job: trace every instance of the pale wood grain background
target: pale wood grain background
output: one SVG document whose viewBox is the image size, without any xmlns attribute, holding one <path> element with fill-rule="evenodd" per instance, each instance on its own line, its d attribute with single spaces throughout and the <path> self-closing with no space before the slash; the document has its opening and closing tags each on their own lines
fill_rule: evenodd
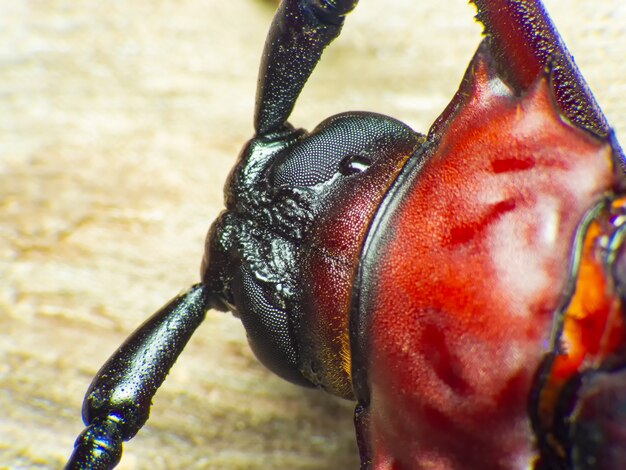
<svg viewBox="0 0 626 470">
<path fill-rule="evenodd" d="M 0 468 L 60 468 L 83 425 L 80 419 L 81 398 L 94 373 L 131 330 L 182 288 L 196 281 L 206 229 L 221 207 L 222 183 L 242 144 L 250 135 L 257 65 L 274 4 L 252 0 L 73 1 L 75 0 L 0 2 Z M 150 422 L 126 448 L 121 469 L 183 469 L 356 468 L 357 462 L 351 419 L 352 404 L 283 383 L 259 366 L 248 349 L 240 323 L 229 316 L 211 312 L 156 398 Z M 343 37 L 329 50 L 298 105 L 292 122 L 309 128 L 331 114 L 353 108 L 388 113 L 425 132 L 452 95 L 479 38 L 480 27 L 472 22 L 473 9 L 463 0 L 427 2 L 368 0 L 349 18 Z M 626 4 L 621 0 L 552 0 L 546 3 L 618 134 L 626 137 Z"/>
</svg>

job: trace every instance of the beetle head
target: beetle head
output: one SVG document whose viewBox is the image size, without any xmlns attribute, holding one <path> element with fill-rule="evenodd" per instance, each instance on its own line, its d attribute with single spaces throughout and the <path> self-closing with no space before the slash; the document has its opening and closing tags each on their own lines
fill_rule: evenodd
<svg viewBox="0 0 626 470">
<path fill-rule="evenodd" d="M 280 376 L 295 383 L 318 386 L 343 396 L 350 396 L 349 371 L 348 319 L 351 283 L 367 228 L 378 202 L 399 171 L 406 158 L 413 153 L 421 138 L 404 124 L 384 116 L 368 113 L 345 113 L 327 119 L 310 134 L 287 126 L 284 130 L 265 137 L 254 138 L 246 144 L 226 184 L 225 191 L 226 209 L 213 224 L 208 235 L 202 269 L 203 280 L 216 294 L 225 307 L 241 319 L 246 329 L 251 347 L 261 362 Z M 329 357 L 344 357 L 336 365 Z M 323 289 L 326 296 L 314 291 Z"/>
</svg>

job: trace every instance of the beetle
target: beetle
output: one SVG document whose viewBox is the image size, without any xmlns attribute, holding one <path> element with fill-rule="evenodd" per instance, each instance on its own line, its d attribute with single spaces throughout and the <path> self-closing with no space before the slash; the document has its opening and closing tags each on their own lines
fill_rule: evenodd
<svg viewBox="0 0 626 470">
<path fill-rule="evenodd" d="M 313 385 L 358 401 L 356 420 L 363 466 L 435 464 L 442 468 L 485 464 L 484 458 L 497 465 L 527 464 L 537 457 L 539 466 L 587 465 L 609 447 L 619 448 L 618 436 L 604 435 L 598 444 L 582 432 L 604 415 L 593 394 L 596 381 L 608 384 L 599 390 L 622 390 L 621 257 L 621 149 L 555 35 L 520 63 L 507 63 L 519 41 L 509 43 L 509 16 L 517 18 L 521 11 L 507 12 L 511 5 L 477 2 L 489 35 L 473 60 L 457 96 L 425 137 L 397 121 L 377 114 L 349 113 L 330 118 L 309 135 L 285 125 L 295 100 L 332 33 L 321 41 L 290 51 L 286 44 L 315 37 L 316 32 L 284 28 L 284 18 L 308 17 L 318 7 L 315 17 L 333 32 L 356 2 L 346 2 L 338 15 L 328 11 L 328 5 L 283 3 L 268 40 L 257 106 L 257 136 L 248 144 L 226 187 L 227 209 L 209 231 L 202 283 L 176 298 L 141 327 L 98 373 L 86 398 L 85 419 L 90 426 L 79 439 L 71 465 L 113 465 L 121 449 L 121 441 L 132 437 L 147 418 L 150 399 L 209 306 L 234 310 L 241 316 L 257 356 L 282 377 L 297 383 Z M 464 260 L 472 272 L 444 276 L 456 259 L 442 265 L 440 256 L 429 258 L 429 251 L 446 255 L 437 240 L 462 249 L 452 254 L 467 256 L 467 244 L 518 208 L 530 209 L 561 196 L 571 211 L 559 227 L 539 226 L 540 212 L 504 227 L 527 232 L 542 241 L 549 229 L 570 242 L 556 246 L 527 243 L 546 252 L 540 263 L 552 264 L 549 297 L 522 304 L 521 311 L 507 311 L 513 300 L 489 291 L 487 284 L 476 290 L 470 281 L 496 283 L 500 280 L 480 269 L 486 265 L 484 253 L 497 247 L 509 255 L 514 251 L 509 238 L 492 234 L 485 248 L 474 247 Z M 526 196 L 494 199 L 485 214 L 471 205 L 459 211 L 465 218 L 456 219 L 450 207 L 469 201 L 470 181 L 460 180 L 466 197 L 451 198 L 442 208 L 429 205 L 455 192 L 444 186 L 463 174 L 458 155 L 478 155 L 486 149 L 472 147 L 475 141 L 497 143 L 493 136 L 477 135 L 476 121 L 494 135 L 514 136 L 515 145 L 528 141 L 509 130 L 519 111 L 532 117 L 529 129 L 540 119 L 548 119 L 533 136 L 540 144 L 505 159 L 497 151 L 488 158 L 493 173 L 519 173 L 544 164 L 539 180 L 553 167 L 570 171 L 563 153 L 581 155 L 584 176 L 594 175 L 587 187 L 569 173 L 557 186 L 561 195 L 545 188 L 545 181 L 526 189 L 519 181 L 509 186 Z M 454 412 L 470 411 L 458 437 L 466 438 L 480 429 L 476 415 L 487 416 L 479 404 L 499 384 L 515 397 L 490 417 L 503 426 L 502 440 L 451 441 L 451 401 L 435 407 L 444 382 L 449 390 L 464 396 Z M 591 310 L 584 292 L 605 292 L 605 284 L 612 287 L 590 318 L 603 324 L 590 329 L 581 327 L 571 304 Z M 523 322 L 504 336 L 506 323 L 487 328 L 473 323 L 509 321 L 531 307 L 542 314 L 543 321 L 531 328 Z M 480 364 L 499 352 L 509 354 L 485 386 L 465 379 L 484 379 Z M 416 423 L 433 434 L 408 442 L 395 439 L 396 434 L 411 434 Z M 420 331 L 403 331 L 411 322 L 401 314 L 419 312 Z M 481 316 L 472 310 L 497 305 L 502 318 Z M 394 302 L 406 294 L 429 302 L 424 307 Z M 423 290 L 400 285 L 405 278 L 423 280 Z M 402 253 L 420 253 L 421 273 L 410 257 L 406 266 Z M 555 33 L 549 26 L 524 22 L 523 27 L 541 27 L 541 38 Z M 522 422 L 533 428 L 537 443 L 519 431 Z M 528 345 L 514 336 L 523 333 L 534 347 L 531 353 L 519 352 Z M 560 143 L 542 160 L 541 149 L 556 140 Z M 296 276 L 303 266 L 316 274 L 311 280 Z M 498 272 L 512 281 L 507 260 Z M 338 302 L 349 318 L 332 313 Z M 521 367 L 518 358 L 531 359 L 533 367 Z M 319 162 L 318 150 L 328 153 L 330 161 Z M 481 178 L 472 181 L 475 194 L 480 194 Z M 540 282 L 541 272 L 530 275 L 529 283 Z M 478 352 L 479 346 L 492 343 L 499 347 Z M 595 266 L 600 248 L 606 265 Z M 426 193 L 438 190 L 440 198 L 429 200 Z M 416 237 L 402 235 L 403 230 L 418 230 Z M 392 310 L 394 322 L 378 313 Z M 572 350 L 588 355 L 576 362 Z M 531 195 L 541 190 L 546 197 L 535 200 Z M 474 403 L 466 395 L 480 391 Z M 541 9 L 531 1 L 520 6 Z M 529 286 L 515 285 L 518 294 Z M 579 285 L 579 272 L 587 276 Z M 548 21 L 540 12 L 533 17 Z M 424 246 L 410 242 L 428 240 Z M 452 288 L 461 279 L 465 286 Z M 401 360 L 408 351 L 411 361 Z M 439 381 L 428 380 L 433 372 Z"/>
</svg>

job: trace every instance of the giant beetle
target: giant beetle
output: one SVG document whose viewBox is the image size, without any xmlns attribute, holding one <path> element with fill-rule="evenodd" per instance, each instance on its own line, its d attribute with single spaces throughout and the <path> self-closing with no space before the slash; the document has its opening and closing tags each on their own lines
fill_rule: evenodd
<svg viewBox="0 0 626 470">
<path fill-rule="evenodd" d="M 151 397 L 209 306 L 234 310 L 242 317 L 256 355 L 278 374 L 298 384 L 315 386 L 358 401 L 355 418 L 363 468 L 389 468 L 435 464 L 436 468 L 478 468 L 486 464 L 507 469 L 536 463 L 537 468 L 620 468 L 622 439 L 612 426 L 623 426 L 607 403 L 623 396 L 622 242 L 622 151 L 572 62 L 536 2 L 476 2 L 488 34 L 471 63 L 458 93 L 427 135 L 416 134 L 400 122 L 379 115 L 350 113 L 328 119 L 309 136 L 285 124 L 292 106 L 325 45 L 338 34 L 343 17 L 357 2 L 341 2 L 339 15 L 327 3 L 283 2 L 268 41 L 261 76 L 256 121 L 257 137 L 248 144 L 226 186 L 227 209 L 209 231 L 202 283 L 176 298 L 142 326 L 99 372 L 87 395 L 85 407 L 86 432 L 79 438 L 70 466 L 104 468 L 116 464 L 122 441 L 131 438 L 147 418 Z M 485 174 L 515 176 L 501 187 L 481 178 Z M 313 29 L 290 28 L 285 19 L 304 22 Z M 535 18 L 535 22 L 522 22 L 520 35 L 511 34 L 520 18 Z M 331 158 L 333 168 L 319 161 L 318 149 Z M 574 164 L 568 160 L 571 154 L 582 155 Z M 307 41 L 290 51 L 289 43 Z M 406 253 L 419 254 L 419 265 Z M 297 276 L 303 269 L 312 279 Z M 482 434 L 484 421 L 492 427 Z"/>
</svg>

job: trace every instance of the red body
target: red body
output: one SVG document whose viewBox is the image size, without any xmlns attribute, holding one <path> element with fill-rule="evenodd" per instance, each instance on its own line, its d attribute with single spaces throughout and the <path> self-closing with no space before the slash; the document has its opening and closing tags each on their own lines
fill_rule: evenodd
<svg viewBox="0 0 626 470">
<path fill-rule="evenodd" d="M 519 98 L 499 79 L 489 57 L 478 52 L 459 91 L 457 104 L 448 110 L 430 132 L 434 145 L 422 156 L 424 163 L 411 166 L 411 161 L 386 197 L 371 233 L 365 268 L 369 293 L 362 295 L 359 316 L 367 325 L 366 362 L 369 391 L 369 426 L 365 435 L 377 469 L 440 469 L 529 468 L 537 456 L 528 410 L 532 385 L 542 360 L 549 351 L 555 324 L 555 312 L 565 300 L 576 232 L 587 211 L 616 186 L 609 142 L 571 125 L 557 109 L 547 77 L 541 76 Z M 571 373 L 579 370 L 588 351 L 609 334 L 623 341 L 622 322 L 606 327 L 613 293 L 605 292 L 609 300 L 586 315 L 597 324 L 594 340 L 573 339 Z M 589 279 L 581 289 L 602 294 L 607 288 L 602 275 Z"/>
</svg>

